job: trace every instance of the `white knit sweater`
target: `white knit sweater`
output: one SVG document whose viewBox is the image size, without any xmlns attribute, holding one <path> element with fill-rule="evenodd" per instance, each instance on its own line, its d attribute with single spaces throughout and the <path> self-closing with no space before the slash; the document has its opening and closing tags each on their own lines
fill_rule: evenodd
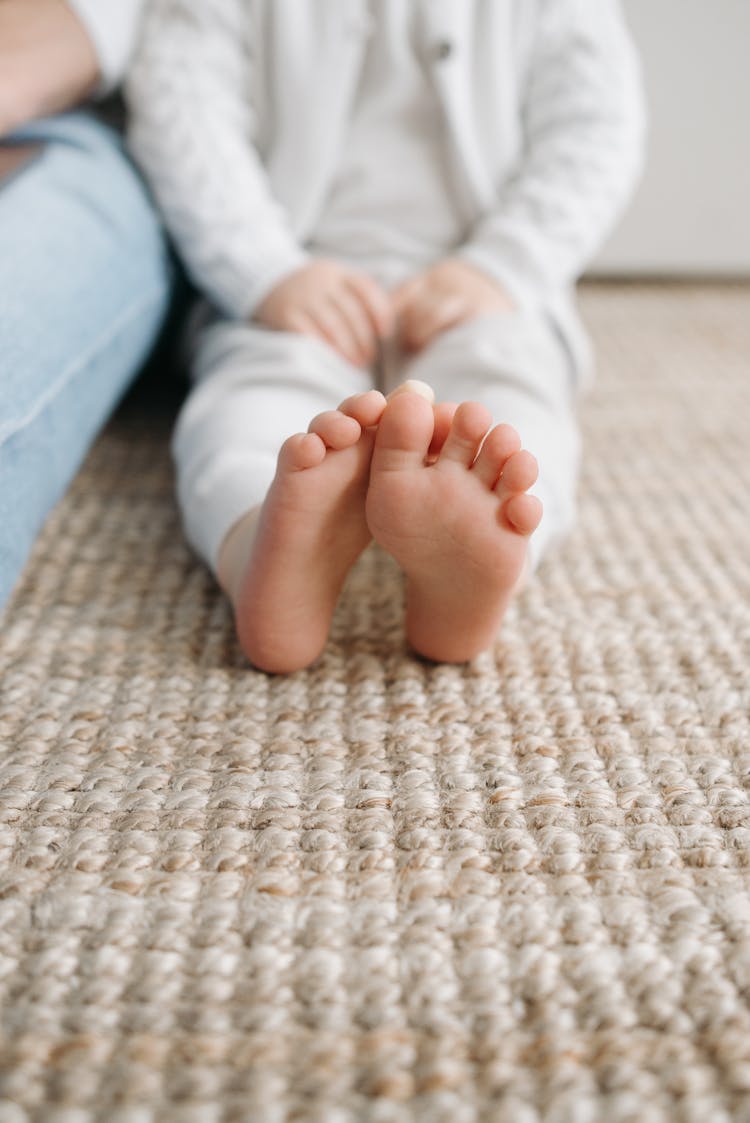
<svg viewBox="0 0 750 1123">
<path fill-rule="evenodd" d="M 366 0 L 150 0 L 128 86 L 132 145 L 151 182 L 169 226 L 196 281 L 226 314 L 246 318 L 280 278 L 307 259 L 306 247 L 333 181 L 367 43 L 369 10 Z M 581 334 L 570 298 L 570 287 L 615 221 L 630 192 L 642 159 L 644 120 L 638 64 L 616 0 L 412 0 L 420 7 L 424 64 L 441 108 L 467 234 L 459 253 L 501 281 L 520 305 L 544 305 L 557 320 L 577 357 L 583 356 Z"/>
</svg>

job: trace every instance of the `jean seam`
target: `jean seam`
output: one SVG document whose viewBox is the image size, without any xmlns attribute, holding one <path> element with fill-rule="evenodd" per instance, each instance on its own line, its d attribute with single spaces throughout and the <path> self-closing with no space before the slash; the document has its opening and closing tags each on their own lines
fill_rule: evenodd
<svg viewBox="0 0 750 1123">
<path fill-rule="evenodd" d="M 28 413 L 16 422 L 9 422 L 4 428 L 0 428 L 0 446 L 32 424 L 55 398 L 59 395 L 78 373 L 126 326 L 137 318 L 148 306 L 153 304 L 167 291 L 167 287 L 163 285 L 153 289 L 136 303 L 129 306 L 125 313 L 121 314 L 108 329 L 95 340 L 90 347 L 69 364 L 47 390 L 36 399 Z"/>
</svg>

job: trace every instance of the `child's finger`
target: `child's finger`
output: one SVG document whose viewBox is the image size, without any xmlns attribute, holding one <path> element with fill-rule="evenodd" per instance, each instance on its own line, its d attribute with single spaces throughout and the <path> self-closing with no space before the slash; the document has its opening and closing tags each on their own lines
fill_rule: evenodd
<svg viewBox="0 0 750 1123">
<path fill-rule="evenodd" d="M 361 352 L 355 336 L 346 319 L 338 309 L 332 304 L 320 303 L 310 310 L 310 314 L 319 330 L 319 334 L 343 357 L 354 365 L 359 366 L 365 365 L 365 359 Z"/>
<path fill-rule="evenodd" d="M 446 298 L 442 301 L 421 303 L 413 312 L 405 326 L 404 341 L 411 349 L 420 350 L 426 346 L 438 335 L 466 319 L 466 307 L 462 298 Z"/>
<path fill-rule="evenodd" d="M 307 313 L 300 310 L 298 310 L 288 316 L 283 329 L 299 334 L 318 339 L 332 347 L 347 360 L 357 365 L 355 358 L 343 350 L 341 344 L 337 341 L 335 333 L 330 330 L 326 329 Z"/>
<path fill-rule="evenodd" d="M 356 296 L 370 320 L 377 339 L 385 338 L 392 333 L 394 316 L 388 295 L 374 280 L 365 274 L 352 271 L 346 278 L 346 284 Z"/>
<path fill-rule="evenodd" d="M 420 276 L 410 278 L 392 290 L 390 295 L 391 307 L 395 316 L 400 317 L 406 313 L 418 297 L 423 285 L 423 278 Z"/>
<path fill-rule="evenodd" d="M 351 290 L 343 286 L 330 296 L 330 300 L 345 319 L 357 344 L 359 354 L 363 362 L 369 363 L 374 360 L 377 346 L 377 339 L 374 326 L 362 304 Z"/>
<path fill-rule="evenodd" d="M 295 309 L 287 314 L 281 328 L 281 330 L 322 339 L 320 330 L 313 319 L 304 311 L 300 309 Z"/>
</svg>

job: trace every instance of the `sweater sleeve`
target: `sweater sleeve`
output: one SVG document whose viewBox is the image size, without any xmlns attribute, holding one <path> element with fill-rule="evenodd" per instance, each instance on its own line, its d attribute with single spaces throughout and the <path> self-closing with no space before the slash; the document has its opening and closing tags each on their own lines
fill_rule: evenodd
<svg viewBox="0 0 750 1123">
<path fill-rule="evenodd" d="M 307 260 L 281 205 L 276 201 L 254 142 L 257 125 L 248 93 L 252 58 L 248 44 L 247 7 L 242 0 L 150 0 L 126 89 L 130 118 L 129 140 L 134 153 L 145 172 L 194 283 L 225 313 L 236 318 L 248 318 L 275 283 Z"/>
<path fill-rule="evenodd" d="M 513 175 L 500 191 L 497 205 L 478 221 L 459 254 L 498 280 L 520 304 L 537 303 L 576 280 L 617 219 L 638 177 L 643 157 L 645 118 L 638 61 L 616 0 L 539 0 L 538 32 L 527 78 L 524 109 L 525 148 Z"/>
<path fill-rule="evenodd" d="M 67 0 L 87 31 L 98 57 L 101 76 L 99 94 L 109 93 L 122 79 L 135 40 L 138 20 L 145 0 Z"/>
</svg>

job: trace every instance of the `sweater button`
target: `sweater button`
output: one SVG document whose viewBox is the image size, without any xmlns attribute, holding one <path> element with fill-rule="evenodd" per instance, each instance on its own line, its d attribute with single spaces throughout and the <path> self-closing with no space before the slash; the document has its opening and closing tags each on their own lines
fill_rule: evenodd
<svg viewBox="0 0 750 1123">
<path fill-rule="evenodd" d="M 454 47 L 452 42 L 448 40 L 441 40 L 434 45 L 433 54 L 435 61 L 440 62 L 446 61 L 451 58 L 454 52 Z"/>
</svg>

